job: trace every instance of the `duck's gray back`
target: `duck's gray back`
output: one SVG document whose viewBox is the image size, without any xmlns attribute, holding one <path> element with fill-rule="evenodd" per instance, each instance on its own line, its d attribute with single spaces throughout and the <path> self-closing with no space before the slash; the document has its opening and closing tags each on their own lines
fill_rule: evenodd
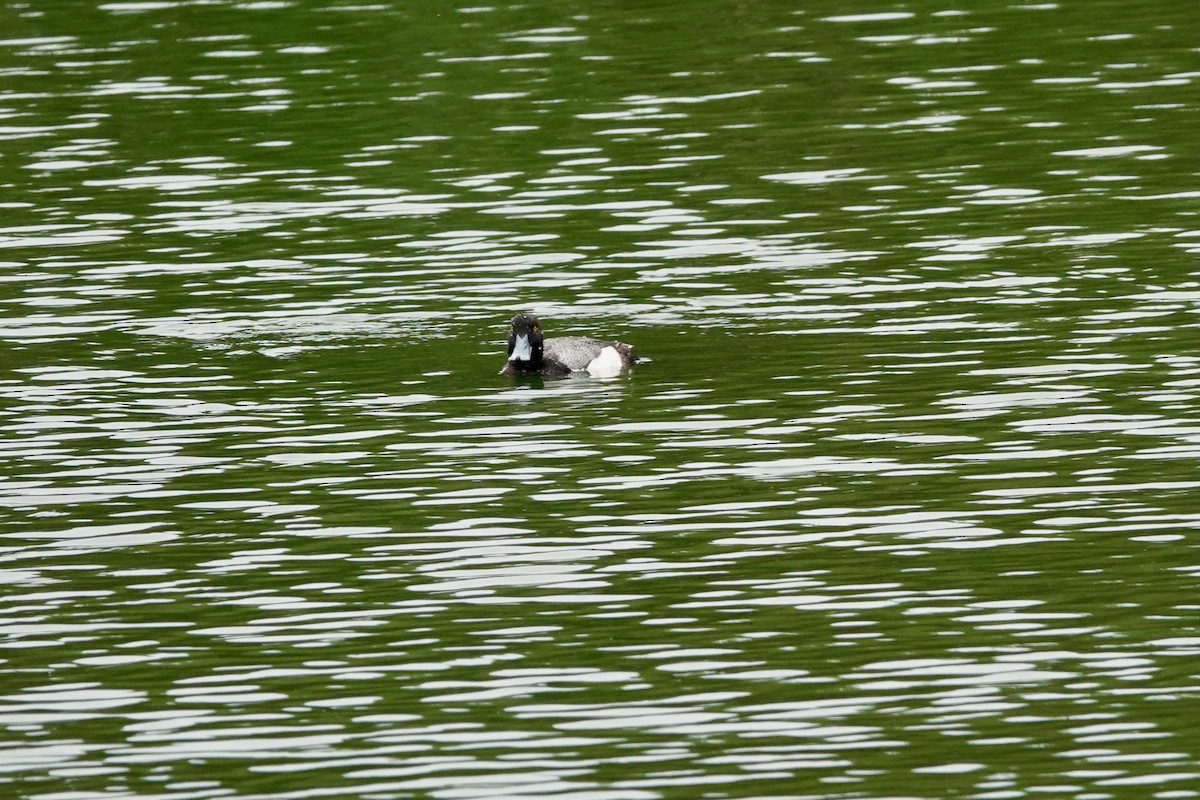
<svg viewBox="0 0 1200 800">
<path fill-rule="evenodd" d="M 545 340 L 544 349 L 545 358 L 559 362 L 573 371 L 584 370 L 601 352 L 606 347 L 615 347 L 626 362 L 632 360 L 632 352 L 630 346 L 617 342 L 600 340 L 587 337 L 558 337 Z"/>
</svg>

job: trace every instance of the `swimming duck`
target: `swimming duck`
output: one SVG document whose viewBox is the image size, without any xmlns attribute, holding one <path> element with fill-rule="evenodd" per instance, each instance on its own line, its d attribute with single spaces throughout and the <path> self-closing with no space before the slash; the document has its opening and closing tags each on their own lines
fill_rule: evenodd
<svg viewBox="0 0 1200 800">
<path fill-rule="evenodd" d="M 538 318 L 530 314 L 519 314 L 512 319 L 507 348 L 508 359 L 500 375 L 532 375 L 555 376 L 585 370 L 594 377 L 610 377 L 619 374 L 621 370 L 637 360 L 630 345 L 614 341 L 607 341 L 585 337 L 545 338 Z"/>
</svg>

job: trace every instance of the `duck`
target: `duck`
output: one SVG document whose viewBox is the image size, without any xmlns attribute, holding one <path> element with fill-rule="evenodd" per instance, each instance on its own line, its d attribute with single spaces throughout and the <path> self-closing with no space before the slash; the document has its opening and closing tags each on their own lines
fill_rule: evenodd
<svg viewBox="0 0 1200 800">
<path fill-rule="evenodd" d="M 585 371 L 594 377 L 613 377 L 638 360 L 631 346 L 624 343 L 577 336 L 546 338 L 539 320 L 534 314 L 520 313 L 511 320 L 507 348 L 508 358 L 500 374 L 509 376 L 524 375 L 559 376 Z"/>
</svg>

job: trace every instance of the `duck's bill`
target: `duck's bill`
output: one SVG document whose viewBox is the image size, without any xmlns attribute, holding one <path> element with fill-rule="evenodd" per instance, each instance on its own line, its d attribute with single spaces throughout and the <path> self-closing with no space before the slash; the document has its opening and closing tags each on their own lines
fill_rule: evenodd
<svg viewBox="0 0 1200 800">
<path fill-rule="evenodd" d="M 512 351 L 509 356 L 509 361 L 530 361 L 532 358 L 532 348 L 527 335 L 517 335 L 515 339 Z"/>
</svg>

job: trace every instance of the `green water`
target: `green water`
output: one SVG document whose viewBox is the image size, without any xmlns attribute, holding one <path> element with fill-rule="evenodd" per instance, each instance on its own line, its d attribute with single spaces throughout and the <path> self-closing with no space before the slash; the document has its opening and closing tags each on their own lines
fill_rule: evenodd
<svg viewBox="0 0 1200 800">
<path fill-rule="evenodd" d="M 172 1 L 6 5 L 0 20 L 0 796 L 41 800 L 553 797 L 574 800 L 733 798 L 1200 798 L 1200 422 L 1197 13 L 1189 4 L 1031 4 L 530 3 L 514 5 Z M 592 335 L 632 342 L 646 360 L 616 380 L 500 378 L 509 318 L 536 311 L 550 335 Z"/>
</svg>

